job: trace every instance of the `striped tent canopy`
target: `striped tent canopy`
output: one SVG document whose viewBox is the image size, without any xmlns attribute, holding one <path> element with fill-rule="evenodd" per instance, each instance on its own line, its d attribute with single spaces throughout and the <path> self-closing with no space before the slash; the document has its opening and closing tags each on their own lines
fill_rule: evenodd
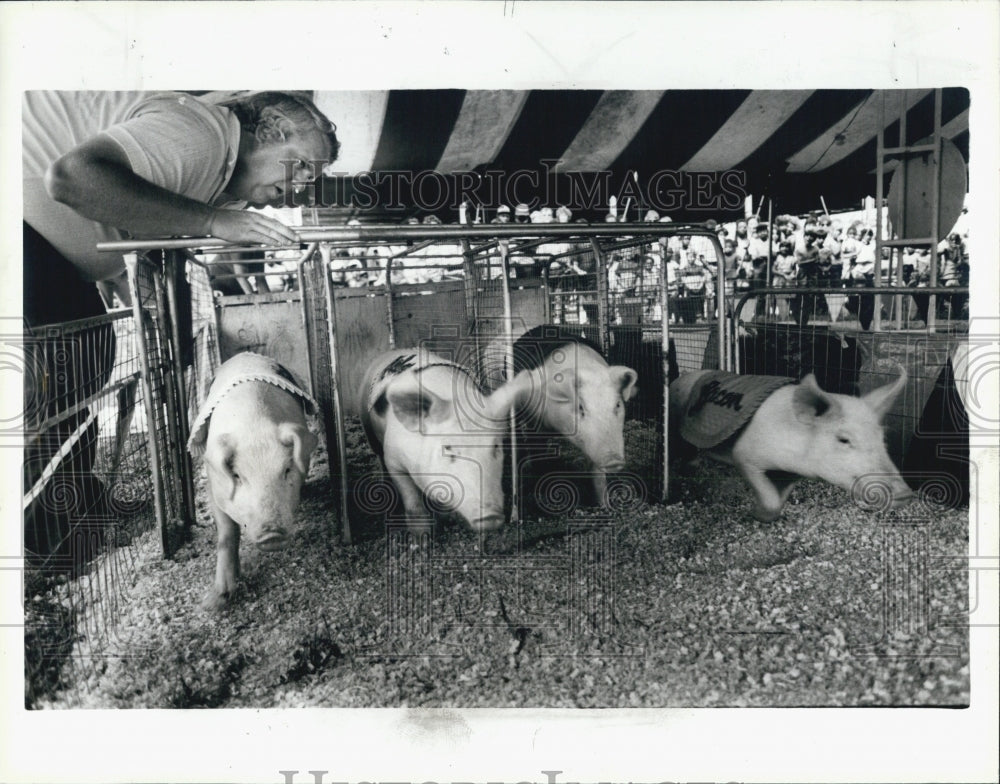
<svg viewBox="0 0 1000 784">
<path fill-rule="evenodd" d="M 913 144 L 934 130 L 934 90 L 666 90 L 662 91 L 576 90 L 485 91 L 444 89 L 313 93 L 316 103 L 337 125 L 343 149 L 321 194 L 323 206 L 346 207 L 360 218 L 385 221 L 433 212 L 446 221 L 454 220 L 463 194 L 489 218 L 501 203 L 525 202 L 534 207 L 567 204 L 577 216 L 599 221 L 607 212 L 608 196 L 616 195 L 620 212 L 628 202 L 633 220 L 650 207 L 677 220 L 731 219 L 743 213 L 745 196 L 754 196 L 754 208 L 767 195 L 777 212 L 800 214 L 817 209 L 858 209 L 864 196 L 875 195 L 876 141 L 881 117 L 887 146 L 898 143 L 899 117 L 905 111 L 908 140 Z M 968 161 L 969 92 L 962 87 L 942 90 L 942 131 Z"/>
</svg>

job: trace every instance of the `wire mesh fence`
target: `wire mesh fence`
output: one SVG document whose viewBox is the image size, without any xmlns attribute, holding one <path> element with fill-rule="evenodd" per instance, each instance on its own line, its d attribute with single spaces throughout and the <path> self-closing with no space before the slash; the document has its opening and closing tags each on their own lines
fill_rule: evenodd
<svg viewBox="0 0 1000 784">
<path fill-rule="evenodd" d="M 23 485 L 25 649 L 25 699 L 28 707 L 63 683 L 70 667 L 88 676 L 100 666 L 100 656 L 82 655 L 80 645 L 99 650 L 113 643 L 116 611 L 136 576 L 137 538 L 156 526 L 154 479 L 150 467 L 147 407 L 140 389 L 140 360 L 135 325 L 127 311 L 120 311 L 88 320 L 51 325 L 26 337 L 25 416 Z"/>
<path fill-rule="evenodd" d="M 132 307 L 87 320 L 50 325 L 25 335 L 24 509 L 26 705 L 32 706 L 66 682 L 69 669 L 77 669 L 72 681 L 80 689 L 101 671 L 102 661 L 127 649 L 115 621 L 118 610 L 134 580 L 144 533 L 159 529 L 155 550 L 168 557 L 186 540 L 193 517 L 194 489 L 186 448 L 187 420 L 204 394 L 218 360 L 214 305 L 206 271 L 176 253 L 126 256 Z"/>
</svg>

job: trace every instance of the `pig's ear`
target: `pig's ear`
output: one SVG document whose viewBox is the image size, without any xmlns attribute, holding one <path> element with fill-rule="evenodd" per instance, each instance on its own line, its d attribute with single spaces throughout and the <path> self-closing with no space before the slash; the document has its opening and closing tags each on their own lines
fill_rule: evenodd
<svg viewBox="0 0 1000 784">
<path fill-rule="evenodd" d="M 532 391 L 532 374 L 526 370 L 517 374 L 514 379 L 504 384 L 493 392 L 485 401 L 485 412 L 487 417 L 495 421 L 504 418 L 512 408 L 522 407 L 531 396 Z"/>
<path fill-rule="evenodd" d="M 293 459 L 297 468 L 304 477 L 308 474 L 310 458 L 318 442 L 318 438 L 305 427 L 299 424 L 285 423 L 279 427 L 279 439 L 282 444 L 291 448 Z"/>
<path fill-rule="evenodd" d="M 235 492 L 235 474 L 233 468 L 233 463 L 236 452 L 235 445 L 227 434 L 222 434 L 210 441 L 206 449 L 204 459 L 216 475 L 225 490 L 226 497 L 231 498 Z"/>
<path fill-rule="evenodd" d="M 401 386 L 397 384 L 388 390 L 386 395 L 393 412 L 407 430 L 416 432 L 420 429 L 421 419 L 433 422 L 443 421 L 451 410 L 451 404 L 418 384 Z"/>
<path fill-rule="evenodd" d="M 876 413 L 880 421 L 891 408 L 896 398 L 903 390 L 907 381 L 907 376 L 905 368 L 901 368 L 901 375 L 895 381 L 873 390 L 860 398 Z"/>
<path fill-rule="evenodd" d="M 818 417 L 822 416 L 838 406 L 837 401 L 819 387 L 814 374 L 810 373 L 799 382 L 795 389 L 793 396 L 793 410 L 797 419 L 806 424 L 810 424 Z"/>
<path fill-rule="evenodd" d="M 575 401 L 577 379 L 575 370 L 570 368 L 561 370 L 549 378 L 546 384 L 545 391 L 546 397 L 551 401 L 555 403 L 571 403 Z"/>
<path fill-rule="evenodd" d="M 636 395 L 638 391 L 636 384 L 638 375 L 634 370 L 625 366 L 612 366 L 609 370 L 612 380 L 619 385 L 619 388 L 622 398 L 626 402 Z"/>
</svg>

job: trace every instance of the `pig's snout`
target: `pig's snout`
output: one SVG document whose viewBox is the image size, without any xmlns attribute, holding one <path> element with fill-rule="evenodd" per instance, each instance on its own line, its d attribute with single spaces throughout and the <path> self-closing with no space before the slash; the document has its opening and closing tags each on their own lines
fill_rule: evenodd
<svg viewBox="0 0 1000 784">
<path fill-rule="evenodd" d="M 503 526 L 505 521 L 503 516 L 499 514 L 489 514 L 469 522 L 470 527 L 477 532 L 486 532 L 496 530 Z"/>
<path fill-rule="evenodd" d="M 602 462 L 601 467 L 605 472 L 617 472 L 622 471 L 625 467 L 624 457 L 619 454 L 612 454 L 605 457 L 604 461 Z"/>
<path fill-rule="evenodd" d="M 253 541 L 258 548 L 265 550 L 274 550 L 281 549 L 285 544 L 288 538 L 288 533 L 284 528 L 277 526 L 262 529 L 256 536 Z"/>
<path fill-rule="evenodd" d="M 901 477 L 883 477 L 865 477 L 857 481 L 852 489 L 852 494 L 856 502 L 869 509 L 886 511 L 904 506 L 913 500 L 915 494 Z"/>
<path fill-rule="evenodd" d="M 896 489 L 893 494 L 892 508 L 898 508 L 908 505 L 915 497 L 915 493 L 904 483 L 902 489 Z"/>
</svg>

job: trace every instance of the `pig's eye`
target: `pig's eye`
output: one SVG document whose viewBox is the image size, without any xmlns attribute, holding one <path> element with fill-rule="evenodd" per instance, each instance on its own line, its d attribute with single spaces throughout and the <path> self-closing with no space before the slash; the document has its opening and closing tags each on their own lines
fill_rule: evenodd
<svg viewBox="0 0 1000 784">
<path fill-rule="evenodd" d="M 841 435 L 838 435 L 837 438 L 838 442 L 842 444 L 849 445 L 851 443 L 850 439 L 845 436 Z"/>
<path fill-rule="evenodd" d="M 287 480 L 291 477 L 291 466 L 287 466 L 284 472 L 284 479 Z"/>
</svg>

